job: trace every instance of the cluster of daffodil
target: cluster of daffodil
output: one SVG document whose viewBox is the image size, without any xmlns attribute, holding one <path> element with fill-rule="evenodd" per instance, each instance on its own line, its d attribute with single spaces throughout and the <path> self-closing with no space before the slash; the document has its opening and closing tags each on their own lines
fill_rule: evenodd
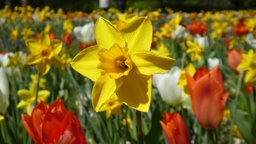
<svg viewBox="0 0 256 144">
<path fill-rule="evenodd" d="M 62 9 L 54 10 L 47 6 L 43 8 L 21 7 L 10 8 L 6 6 L 0 13 L 0 143 L 86 143 L 205 143 L 254 143 L 256 139 L 256 60 L 256 11 L 252 10 L 228 11 L 204 11 L 196 13 L 176 12 L 169 8 L 152 11 L 139 11 L 129 8 L 124 14 L 115 9 L 109 9 L 108 11 L 98 10 L 88 13 L 80 11 L 66 12 Z"/>
</svg>

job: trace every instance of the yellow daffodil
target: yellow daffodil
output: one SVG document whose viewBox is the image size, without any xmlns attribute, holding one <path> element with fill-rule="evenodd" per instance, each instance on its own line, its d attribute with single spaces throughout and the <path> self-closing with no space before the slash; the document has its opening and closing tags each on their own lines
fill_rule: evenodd
<svg viewBox="0 0 256 144">
<path fill-rule="evenodd" d="M 26 45 L 30 51 L 31 52 L 28 56 L 26 60 L 26 64 L 29 65 L 37 65 L 37 67 L 40 73 L 45 74 L 50 70 L 50 66 L 52 63 L 58 65 L 61 63 L 59 59 L 58 55 L 62 48 L 62 42 L 59 40 L 55 40 L 51 41 L 48 34 L 42 33 L 40 37 L 40 40 L 33 40 L 35 39 L 28 40 L 26 41 Z"/>
<path fill-rule="evenodd" d="M 72 33 L 73 29 L 73 25 L 71 20 L 65 20 L 63 23 L 63 28 L 65 32 L 65 33 L 70 34 Z"/>
<path fill-rule="evenodd" d="M 17 28 L 13 29 L 10 35 L 10 38 L 11 42 L 15 42 L 17 40 L 18 34 L 18 28 L 16 27 Z"/>
<path fill-rule="evenodd" d="M 178 85 L 180 88 L 185 88 L 183 87 L 187 86 L 186 73 L 187 70 L 190 75 L 194 75 L 196 71 L 196 70 L 193 64 L 191 63 L 189 63 L 185 68 L 181 70 L 181 72 L 179 80 Z"/>
<path fill-rule="evenodd" d="M 187 40 L 189 41 L 186 41 L 187 46 L 187 50 L 185 51 L 190 54 L 191 54 L 191 61 L 197 61 L 201 60 L 201 55 L 203 51 L 203 48 L 199 45 L 197 41 L 193 41 Z"/>
<path fill-rule="evenodd" d="M 115 94 L 117 95 L 118 101 L 131 107 L 137 110 L 145 112 L 148 111 L 151 102 L 152 74 L 157 73 L 163 73 L 169 70 L 173 63 L 173 59 L 166 57 L 161 57 L 150 51 L 152 36 L 152 25 L 150 21 L 147 17 L 137 17 L 132 19 L 124 28 L 119 31 L 111 22 L 101 17 L 97 21 L 95 25 L 95 37 L 98 44 L 82 51 L 76 55 L 71 64 L 74 69 L 83 75 L 95 82 L 92 92 L 92 104 L 96 111 L 101 111 L 104 104 Z"/>
<path fill-rule="evenodd" d="M 111 97 L 107 102 L 106 100 L 106 104 L 105 102 L 102 107 L 102 111 L 106 111 L 106 118 L 108 118 L 112 115 L 110 114 L 121 114 L 121 109 L 122 103 L 120 101 L 119 102 L 117 97 L 115 94 L 112 99 Z"/>
<path fill-rule="evenodd" d="M 249 54 L 243 54 L 242 56 L 242 60 L 240 64 L 239 66 L 238 64 L 237 70 L 240 71 L 246 71 L 245 77 L 244 79 L 245 83 L 256 83 L 256 63 L 255 58 L 256 60 L 256 52 L 255 54 L 254 50 L 250 49 L 248 53 Z"/>
<path fill-rule="evenodd" d="M 151 50 L 154 52 L 159 55 L 166 56 L 168 57 L 172 55 L 171 54 L 169 50 L 164 43 L 165 42 L 159 42 L 161 43 L 157 45 L 157 50 Z"/>
<path fill-rule="evenodd" d="M 27 113 L 29 113 L 30 115 L 31 109 L 31 108 L 36 99 L 36 91 L 37 77 L 35 75 L 31 75 L 32 81 L 29 85 L 29 90 L 25 89 L 22 89 L 18 90 L 17 94 L 21 99 L 22 100 L 18 103 L 17 108 L 25 108 Z M 50 92 L 47 90 L 39 90 L 38 93 L 38 97 L 37 102 L 44 101 L 46 101 L 50 95 Z M 40 77 L 40 81 L 39 88 L 44 87 L 45 79 L 41 79 Z"/>
</svg>

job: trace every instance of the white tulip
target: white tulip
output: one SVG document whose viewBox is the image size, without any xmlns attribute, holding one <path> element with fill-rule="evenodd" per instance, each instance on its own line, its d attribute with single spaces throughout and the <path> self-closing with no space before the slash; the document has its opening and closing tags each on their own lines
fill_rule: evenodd
<svg viewBox="0 0 256 144">
<path fill-rule="evenodd" d="M 183 89 L 178 87 L 178 83 L 181 69 L 175 66 L 168 72 L 163 74 L 154 74 L 153 77 L 153 84 L 158 90 L 160 94 L 160 95 L 164 101 L 173 106 L 175 106 L 181 103 L 183 99 L 184 94 L 184 90 Z"/>
<path fill-rule="evenodd" d="M 172 34 L 172 38 L 175 39 L 183 38 L 185 35 L 186 28 L 180 25 L 178 25 L 175 30 Z"/>
<path fill-rule="evenodd" d="M 220 62 L 218 58 L 208 58 L 207 60 L 208 64 L 208 68 L 211 69 L 216 66 L 220 66 L 219 65 Z"/>
<path fill-rule="evenodd" d="M 87 24 L 86 24 L 83 26 L 81 26 L 75 27 L 73 31 L 76 38 L 80 41 L 84 43 L 89 44 L 93 43 L 95 38 L 94 37 L 94 23 L 92 22 Z"/>
<path fill-rule="evenodd" d="M 207 36 L 198 36 L 197 34 L 196 39 L 196 40 L 200 46 L 204 49 L 207 49 L 209 46 L 209 44 Z"/>
<path fill-rule="evenodd" d="M 0 67 L 0 80 L 1 78 L 0 85 L 0 113 L 3 114 L 5 113 L 7 108 L 9 105 L 9 85 L 8 80 L 3 67 Z"/>
<path fill-rule="evenodd" d="M 247 34 L 245 40 L 247 44 L 248 44 L 255 49 L 256 49 L 256 40 L 253 35 L 254 34 L 251 33 Z"/>
</svg>

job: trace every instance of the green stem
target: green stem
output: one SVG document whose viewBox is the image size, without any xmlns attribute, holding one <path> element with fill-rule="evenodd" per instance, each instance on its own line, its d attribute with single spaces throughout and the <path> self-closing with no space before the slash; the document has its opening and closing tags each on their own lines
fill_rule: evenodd
<svg viewBox="0 0 256 144">
<path fill-rule="evenodd" d="M 77 89 L 81 92 L 83 96 L 84 96 L 89 100 L 85 101 L 88 103 L 86 105 L 88 106 L 85 113 L 87 119 L 89 124 L 92 128 L 94 132 L 95 132 L 98 137 L 100 141 L 100 143 L 104 143 L 104 140 L 101 133 L 100 134 L 100 130 L 96 127 L 94 120 L 93 122 L 92 119 L 87 112 L 88 111 L 89 111 L 88 109 L 92 107 L 91 102 L 90 104 L 90 99 L 89 97 L 85 92 L 79 85 L 75 79 L 69 66 L 70 65 L 66 65 L 66 69 L 70 77 L 72 82 Z M 98 116 L 100 115 L 96 115 L 97 119 L 102 123 L 102 119 Z M 103 125 L 104 132 L 105 131 L 107 131 L 105 125 Z"/>
<path fill-rule="evenodd" d="M 35 102 L 37 106 L 38 103 L 38 94 L 40 82 L 40 73 L 38 70 L 37 77 L 37 82 L 35 92 Z"/>
<path fill-rule="evenodd" d="M 238 84 L 237 85 L 235 94 L 234 103 L 232 104 L 231 111 L 231 115 L 232 117 L 230 126 L 231 126 L 230 130 L 229 143 L 230 144 L 232 143 L 233 125 L 236 123 L 236 118 L 235 118 L 237 110 L 236 111 L 238 100 L 238 98 L 241 86 L 242 80 L 244 73 L 242 70 L 241 72 L 239 72 L 238 80 Z"/>
<path fill-rule="evenodd" d="M 142 128 L 141 113 L 140 111 L 136 111 L 137 125 L 137 130 L 138 142 L 139 144 L 143 144 L 144 142 Z"/>
<path fill-rule="evenodd" d="M 212 130 L 208 130 L 208 135 L 210 138 L 210 143 L 212 144 L 216 144 L 217 142 L 217 137 L 216 130 L 214 129 Z"/>
</svg>

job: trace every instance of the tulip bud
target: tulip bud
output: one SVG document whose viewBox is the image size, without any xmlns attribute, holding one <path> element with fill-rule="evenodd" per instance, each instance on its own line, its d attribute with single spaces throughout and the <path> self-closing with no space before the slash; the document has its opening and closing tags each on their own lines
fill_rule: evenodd
<svg viewBox="0 0 256 144">
<path fill-rule="evenodd" d="M 178 83 L 180 75 L 180 69 L 177 67 L 172 67 L 172 68 L 169 72 L 162 74 L 157 74 L 153 75 L 153 84 L 158 90 L 160 94 L 160 95 L 164 101 L 173 106 L 175 106 L 181 103 L 183 98 L 183 95 L 184 93 L 182 88 L 178 87 Z"/>
<path fill-rule="evenodd" d="M 85 24 L 82 28 L 81 26 L 75 27 L 73 31 L 74 33 L 74 34 L 78 40 L 84 43 L 89 44 L 93 43 L 95 38 L 94 37 L 94 23 L 92 22 L 87 24 Z"/>
<path fill-rule="evenodd" d="M 5 113 L 7 108 L 9 105 L 9 85 L 7 77 L 5 73 L 4 68 L 0 67 L 0 80 L 1 78 L 0 85 L 0 113 L 4 114 Z"/>
</svg>

